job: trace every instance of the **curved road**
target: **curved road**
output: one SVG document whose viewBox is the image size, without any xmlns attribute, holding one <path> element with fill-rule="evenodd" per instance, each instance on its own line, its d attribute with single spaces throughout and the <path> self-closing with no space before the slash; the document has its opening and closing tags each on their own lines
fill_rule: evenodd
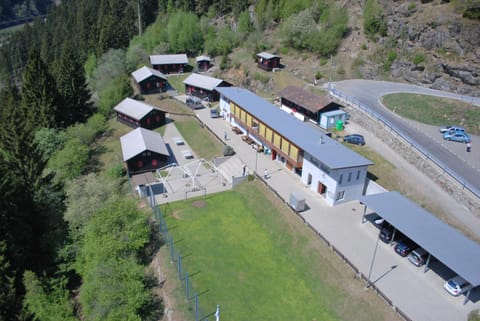
<svg viewBox="0 0 480 321">
<path fill-rule="evenodd" d="M 344 95 L 349 96 L 348 100 L 362 104 L 385 119 L 412 141 L 422 148 L 430 158 L 434 159 L 448 167 L 462 181 L 480 197 L 480 157 L 473 157 L 473 153 L 466 155 L 465 148 L 463 144 L 452 142 L 445 142 L 441 139 L 435 138 L 430 135 L 426 135 L 423 129 L 413 125 L 413 122 L 404 119 L 393 113 L 381 104 L 380 98 L 387 94 L 404 92 L 438 96 L 463 100 L 464 101 L 475 105 L 480 106 L 480 98 L 455 94 L 421 87 L 407 84 L 382 81 L 364 80 L 347 80 L 333 83 L 333 87 Z M 480 138 L 473 136 L 472 151 L 476 153 L 476 149 L 480 149 Z"/>
</svg>

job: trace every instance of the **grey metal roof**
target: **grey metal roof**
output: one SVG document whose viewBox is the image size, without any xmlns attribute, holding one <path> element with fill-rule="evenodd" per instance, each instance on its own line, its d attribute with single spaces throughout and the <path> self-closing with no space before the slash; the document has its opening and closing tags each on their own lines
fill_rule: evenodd
<svg viewBox="0 0 480 321">
<path fill-rule="evenodd" d="M 397 192 L 388 192 L 384 193 L 364 196 L 359 200 L 375 212 L 416 243 L 474 286 L 480 286 L 480 245 L 471 240 L 455 229 L 437 218 L 427 211 L 412 201 Z"/>
<path fill-rule="evenodd" d="M 183 81 L 184 84 L 204 89 L 210 91 L 212 91 L 219 85 L 223 82 L 223 80 L 195 73 L 193 73 Z"/>
<path fill-rule="evenodd" d="M 258 53 L 257 56 L 268 60 L 276 57 L 281 58 L 281 57 L 270 53 L 264 52 L 260 52 L 262 53 Z"/>
<path fill-rule="evenodd" d="M 203 61 L 211 61 L 211 58 L 208 56 L 202 55 L 197 57 L 196 58 L 196 62 Z"/>
<path fill-rule="evenodd" d="M 113 108 L 114 110 L 130 117 L 137 120 L 141 120 L 144 117 L 154 109 L 153 107 L 145 103 L 130 98 L 126 98 Z"/>
<path fill-rule="evenodd" d="M 165 75 L 157 70 L 144 66 L 131 73 L 132 76 L 135 80 L 138 83 L 152 76 L 153 75 L 166 80 L 166 79 Z"/>
<path fill-rule="evenodd" d="M 159 133 L 146 129 L 140 127 L 120 137 L 122 152 L 124 161 L 128 161 L 128 160 L 145 151 L 149 151 L 165 155 L 170 155 L 168 151 L 162 137 Z"/>
<path fill-rule="evenodd" d="M 321 113 L 322 116 L 327 116 L 325 117 L 340 115 L 342 114 L 346 114 L 346 112 L 342 110 L 334 110 L 332 111 Z"/>
<path fill-rule="evenodd" d="M 313 156 L 332 169 L 347 168 L 352 167 L 373 165 L 372 162 L 327 136 L 317 129 L 303 122 L 253 93 L 245 89 L 234 87 L 217 87 L 216 90 L 222 95 L 237 104 L 248 112 L 299 147 Z"/>
<path fill-rule="evenodd" d="M 150 61 L 152 65 L 176 64 L 188 64 L 188 59 L 186 54 L 171 54 L 167 55 L 150 55 Z"/>
</svg>

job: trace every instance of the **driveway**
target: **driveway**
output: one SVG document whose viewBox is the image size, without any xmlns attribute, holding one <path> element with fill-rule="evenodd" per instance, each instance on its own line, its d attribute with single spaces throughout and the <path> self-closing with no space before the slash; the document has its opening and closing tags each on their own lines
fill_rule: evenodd
<svg viewBox="0 0 480 321">
<path fill-rule="evenodd" d="M 412 85 L 399 83 L 381 81 L 363 80 L 345 80 L 333 84 L 335 89 L 348 97 L 349 100 L 352 100 L 365 106 L 382 117 L 389 122 L 412 141 L 418 145 L 433 159 L 437 160 L 453 171 L 458 178 L 469 186 L 475 189 L 480 193 L 480 157 L 476 157 L 471 154 L 467 155 L 463 144 L 451 142 L 444 142 L 437 138 L 441 135 L 425 135 L 426 128 L 421 124 L 410 121 L 400 117 L 381 104 L 380 98 L 386 94 L 404 92 L 423 94 L 458 99 L 480 106 L 480 98 L 461 95 L 430 89 Z M 472 136 L 472 149 L 476 149 L 480 149 L 480 136 Z M 479 152 L 474 150 L 475 155 Z"/>
</svg>

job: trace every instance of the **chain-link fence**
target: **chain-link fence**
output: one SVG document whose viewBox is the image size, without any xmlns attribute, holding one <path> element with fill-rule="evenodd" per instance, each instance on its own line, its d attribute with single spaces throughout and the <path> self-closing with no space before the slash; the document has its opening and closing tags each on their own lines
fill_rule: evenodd
<svg viewBox="0 0 480 321">
<path fill-rule="evenodd" d="M 184 294 L 186 301 L 188 304 L 188 310 L 193 311 L 193 320 L 198 321 L 208 321 L 208 317 L 213 313 L 207 314 L 201 309 L 199 299 L 199 293 L 193 286 L 190 277 L 191 276 L 182 264 L 182 255 L 175 247 L 173 237 L 169 232 L 164 214 L 156 202 L 154 193 L 149 185 L 149 194 L 148 199 L 149 203 L 152 208 L 155 218 L 158 223 L 160 235 L 164 241 L 165 245 L 168 246 L 171 262 L 176 268 L 178 277 L 184 290 Z"/>
</svg>

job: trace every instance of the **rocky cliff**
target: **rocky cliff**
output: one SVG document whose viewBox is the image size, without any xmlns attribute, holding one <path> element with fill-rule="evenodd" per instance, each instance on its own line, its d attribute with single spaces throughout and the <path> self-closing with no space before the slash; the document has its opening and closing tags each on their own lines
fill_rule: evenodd
<svg viewBox="0 0 480 321">
<path fill-rule="evenodd" d="M 387 0 L 382 3 L 388 28 L 388 36 L 380 39 L 380 44 L 394 41 L 399 55 L 392 64 L 390 71 L 392 78 L 402 79 L 411 83 L 423 85 L 431 88 L 476 96 L 480 96 L 480 21 L 463 18 L 461 14 L 456 12 L 452 3 L 436 2 L 431 3 L 394 1 Z"/>
</svg>

